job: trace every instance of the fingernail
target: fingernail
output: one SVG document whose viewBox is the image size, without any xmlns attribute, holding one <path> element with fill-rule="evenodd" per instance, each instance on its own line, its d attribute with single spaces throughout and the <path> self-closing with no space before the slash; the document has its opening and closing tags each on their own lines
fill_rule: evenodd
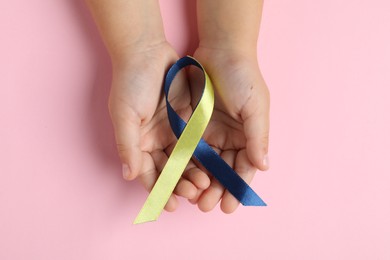
<svg viewBox="0 0 390 260">
<path fill-rule="evenodd" d="M 130 179 L 131 175 L 130 167 L 126 164 L 122 164 L 122 168 L 123 178 L 128 179 Z"/>
<path fill-rule="evenodd" d="M 266 154 L 263 156 L 263 160 L 262 163 L 264 167 L 268 168 L 269 166 L 269 159 L 268 154 Z"/>
</svg>

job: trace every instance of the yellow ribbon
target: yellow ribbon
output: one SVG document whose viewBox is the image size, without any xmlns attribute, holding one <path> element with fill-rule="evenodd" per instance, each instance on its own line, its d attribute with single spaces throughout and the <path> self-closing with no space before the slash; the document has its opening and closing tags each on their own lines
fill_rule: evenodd
<svg viewBox="0 0 390 260">
<path fill-rule="evenodd" d="M 203 67 L 201 67 L 204 74 L 205 81 L 204 92 L 198 104 L 180 137 L 159 177 L 141 210 L 135 219 L 134 224 L 138 224 L 157 220 L 179 180 L 194 152 L 207 126 L 212 114 L 214 103 L 214 93 L 212 83 L 209 77 Z"/>
</svg>

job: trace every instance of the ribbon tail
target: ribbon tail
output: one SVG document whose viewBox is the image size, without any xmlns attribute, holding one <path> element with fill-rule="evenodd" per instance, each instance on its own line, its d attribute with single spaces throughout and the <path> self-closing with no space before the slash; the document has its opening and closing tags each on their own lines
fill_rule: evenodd
<svg viewBox="0 0 390 260">
<path fill-rule="evenodd" d="M 156 221 L 158 218 L 158 216 L 155 216 L 151 217 L 145 214 L 145 211 L 143 211 L 139 213 L 133 223 L 134 224 L 140 224 L 148 222 Z"/>
</svg>

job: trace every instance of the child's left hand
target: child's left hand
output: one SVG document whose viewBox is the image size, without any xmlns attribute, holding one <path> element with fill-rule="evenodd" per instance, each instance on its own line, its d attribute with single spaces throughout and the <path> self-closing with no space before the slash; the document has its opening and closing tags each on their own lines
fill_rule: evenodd
<svg viewBox="0 0 390 260">
<path fill-rule="evenodd" d="M 206 142 L 249 184 L 258 169 L 263 171 L 268 169 L 268 142 L 269 120 L 269 92 L 260 72 L 257 61 L 256 53 L 247 53 L 239 51 L 199 47 L 193 56 L 202 63 L 212 80 L 215 88 L 215 107 L 212 117 L 204 135 Z M 228 213 L 234 212 L 240 203 L 215 179 L 211 177 L 211 183 L 209 188 L 201 193 L 195 199 L 189 200 L 193 203 L 198 203 L 198 207 L 203 211 L 210 211 L 221 199 L 221 208 L 223 212 Z"/>
</svg>

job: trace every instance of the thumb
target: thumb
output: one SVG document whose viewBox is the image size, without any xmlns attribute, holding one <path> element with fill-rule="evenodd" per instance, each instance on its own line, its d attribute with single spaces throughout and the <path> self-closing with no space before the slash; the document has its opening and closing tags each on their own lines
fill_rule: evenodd
<svg viewBox="0 0 390 260">
<path fill-rule="evenodd" d="M 244 128 L 246 139 L 246 144 L 247 154 L 250 161 L 254 166 L 260 170 L 264 171 L 268 170 L 269 166 L 268 152 L 269 134 L 269 100 L 268 96 L 258 101 L 253 105 L 258 107 L 251 113 L 247 113 L 248 117 L 244 118 Z"/>
<path fill-rule="evenodd" d="M 123 176 L 126 180 L 133 180 L 138 176 L 141 166 L 142 157 L 142 153 L 140 149 L 140 125 L 141 121 L 138 115 L 133 111 L 129 110 L 129 108 L 116 110 L 114 107 L 114 109 L 110 109 L 110 113 L 114 128 L 115 132 L 115 137 L 119 156 L 122 162 L 122 166 Z"/>
</svg>

